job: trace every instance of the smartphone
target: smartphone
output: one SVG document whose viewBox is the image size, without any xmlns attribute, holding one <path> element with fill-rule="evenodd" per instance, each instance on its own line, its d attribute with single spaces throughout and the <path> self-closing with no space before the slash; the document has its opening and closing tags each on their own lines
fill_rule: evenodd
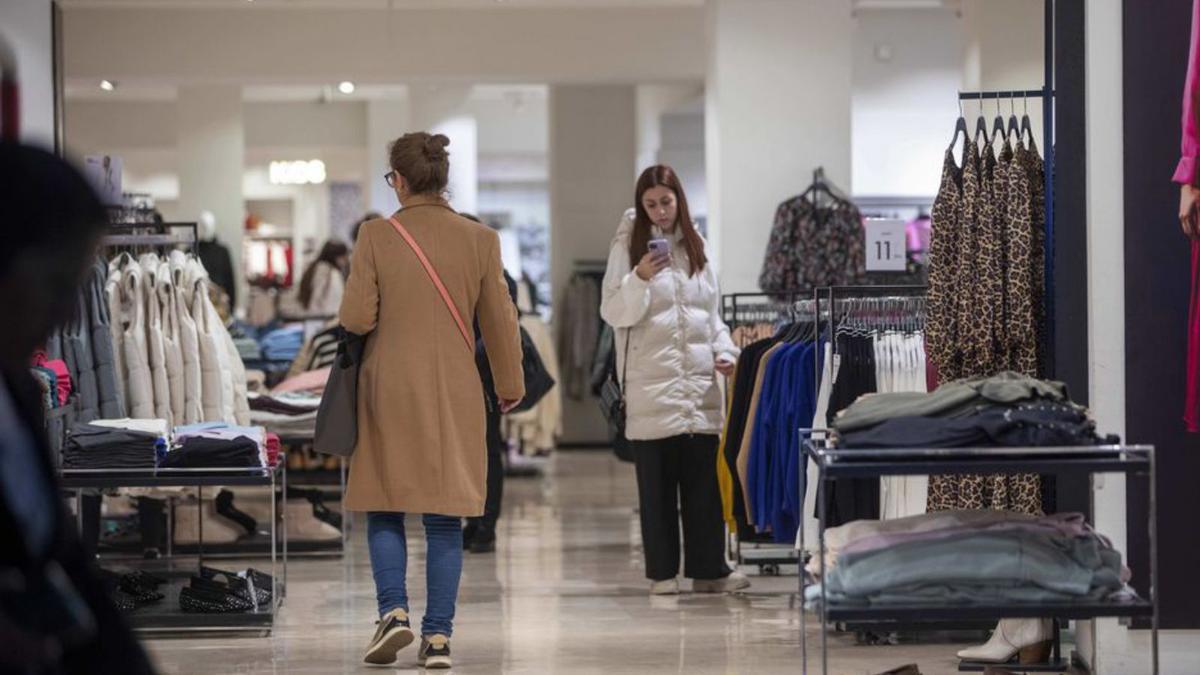
<svg viewBox="0 0 1200 675">
<path fill-rule="evenodd" d="M 669 256 L 670 250 L 670 245 L 668 240 L 664 239 L 654 239 L 648 242 L 649 251 L 658 257 L 665 257 Z"/>
</svg>

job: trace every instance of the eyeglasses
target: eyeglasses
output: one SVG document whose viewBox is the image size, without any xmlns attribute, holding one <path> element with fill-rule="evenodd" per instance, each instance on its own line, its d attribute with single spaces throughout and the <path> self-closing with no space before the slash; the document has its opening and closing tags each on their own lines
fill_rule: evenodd
<svg viewBox="0 0 1200 675">
<path fill-rule="evenodd" d="M 385 173 L 384 177 L 386 184 L 390 187 L 394 188 L 396 184 L 396 174 L 394 170 Z"/>
</svg>

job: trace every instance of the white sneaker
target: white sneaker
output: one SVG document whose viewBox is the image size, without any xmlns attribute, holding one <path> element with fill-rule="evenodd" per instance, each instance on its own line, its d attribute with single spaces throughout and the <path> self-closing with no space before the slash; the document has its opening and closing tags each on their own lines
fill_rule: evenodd
<svg viewBox="0 0 1200 675">
<path fill-rule="evenodd" d="M 988 642 L 983 645 L 962 650 L 956 653 L 961 660 L 997 663 L 1005 663 L 1019 655 L 1019 661 L 1023 666 L 1045 661 L 1048 656 L 1047 649 L 1053 632 L 1049 620 L 1039 619 L 1002 619 Z"/>
<path fill-rule="evenodd" d="M 743 574 L 737 571 L 733 571 L 727 576 L 721 579 L 705 580 L 698 579 L 693 581 L 693 592 L 698 593 L 722 593 L 739 591 L 750 587 L 752 582 Z"/>
<path fill-rule="evenodd" d="M 678 595 L 680 592 L 680 586 L 678 578 L 674 578 L 665 580 L 652 582 L 650 591 L 651 595 Z"/>
</svg>

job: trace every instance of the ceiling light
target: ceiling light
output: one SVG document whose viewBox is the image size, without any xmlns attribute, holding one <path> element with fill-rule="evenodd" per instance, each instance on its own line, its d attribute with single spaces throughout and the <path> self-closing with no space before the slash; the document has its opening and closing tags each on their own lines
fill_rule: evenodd
<svg viewBox="0 0 1200 675">
<path fill-rule="evenodd" d="M 100 81 L 100 88 L 105 91 L 114 91 L 116 87 L 116 83 L 109 80 L 105 79 Z"/>
<path fill-rule="evenodd" d="M 349 95 L 355 92 L 356 87 L 354 83 L 350 81 L 343 81 L 338 84 L 338 90 L 343 94 Z"/>
</svg>

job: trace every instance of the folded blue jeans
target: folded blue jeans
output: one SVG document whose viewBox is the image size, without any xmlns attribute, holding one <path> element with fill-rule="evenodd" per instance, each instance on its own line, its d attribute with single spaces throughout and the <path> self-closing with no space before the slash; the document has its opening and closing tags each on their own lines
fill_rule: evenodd
<svg viewBox="0 0 1200 675">
<path fill-rule="evenodd" d="M 427 605 L 421 628 L 421 636 L 440 634 L 451 637 L 463 562 L 461 518 L 426 513 L 422 518 L 426 534 L 427 551 L 426 564 Z M 407 545 L 404 512 L 368 512 L 368 542 L 380 617 L 399 607 L 409 613 L 409 599 L 407 589 Z"/>
</svg>

